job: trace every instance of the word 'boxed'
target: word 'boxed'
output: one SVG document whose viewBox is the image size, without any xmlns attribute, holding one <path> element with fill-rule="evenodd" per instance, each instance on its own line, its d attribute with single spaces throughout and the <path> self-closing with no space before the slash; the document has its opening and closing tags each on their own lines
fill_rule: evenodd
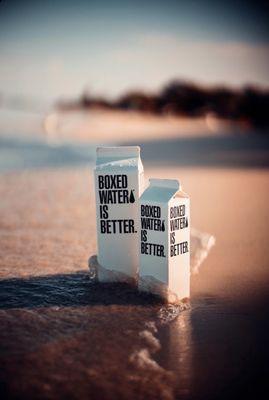
<svg viewBox="0 0 269 400">
<path fill-rule="evenodd" d="M 103 147 L 97 148 L 97 155 L 95 171 L 95 181 L 97 226 L 98 258 L 98 263 L 105 268 L 125 275 L 135 279 L 138 271 L 139 263 L 138 240 L 139 234 L 139 210 L 138 206 L 139 198 L 143 189 L 143 166 L 140 157 L 140 148 L 137 146 L 124 146 L 120 147 Z M 99 280 L 107 280 L 103 278 Z"/>
<path fill-rule="evenodd" d="M 190 296 L 190 224 L 189 213 L 190 207 L 188 195 L 181 191 L 178 180 L 162 179 L 150 179 L 149 187 L 145 190 L 140 199 L 140 258 L 139 285 L 140 289 L 158 294 L 170 301 L 181 300 Z"/>
</svg>

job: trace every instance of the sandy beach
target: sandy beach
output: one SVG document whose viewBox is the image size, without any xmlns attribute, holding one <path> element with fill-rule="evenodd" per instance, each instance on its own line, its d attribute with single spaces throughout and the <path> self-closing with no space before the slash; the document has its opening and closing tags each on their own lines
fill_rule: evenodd
<svg viewBox="0 0 269 400">
<path fill-rule="evenodd" d="M 0 214 L 1 256 L 0 260 L 1 380 L 2 392 L 8 398 L 30 398 L 52 399 L 65 397 L 75 399 L 224 399 L 253 394 L 257 397 L 265 390 L 269 356 L 266 344 L 268 333 L 269 252 L 267 248 L 269 177 L 268 165 L 269 143 L 265 137 L 252 137 L 240 138 L 204 135 L 200 137 L 185 138 L 180 135 L 166 140 L 161 132 L 157 141 L 139 140 L 147 177 L 177 177 L 191 197 L 192 227 L 215 236 L 216 244 L 191 282 L 191 307 L 169 323 L 172 310 L 165 308 L 152 296 L 139 295 L 133 288 L 94 284 L 89 279 L 87 263 L 89 256 L 96 254 L 95 213 L 92 173 L 95 147 L 90 141 L 56 147 L 30 141 L 19 144 L 11 139 L 1 137 L 1 152 L 9 151 L 0 176 Z M 110 142 L 109 137 L 102 137 L 100 142 Z M 133 143 L 135 138 L 130 134 L 128 142 Z M 120 137 L 115 143 L 127 143 Z"/>
</svg>

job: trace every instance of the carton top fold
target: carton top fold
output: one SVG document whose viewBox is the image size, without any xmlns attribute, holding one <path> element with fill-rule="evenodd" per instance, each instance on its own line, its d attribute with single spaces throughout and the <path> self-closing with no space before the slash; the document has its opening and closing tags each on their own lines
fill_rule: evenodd
<svg viewBox="0 0 269 400">
<path fill-rule="evenodd" d="M 98 147 L 96 153 L 96 169 L 100 169 L 104 170 L 108 169 L 112 171 L 123 167 L 129 169 L 133 169 L 135 168 L 141 170 L 143 169 L 142 163 L 140 157 L 140 146 L 120 146 L 118 147 Z"/>
<path fill-rule="evenodd" d="M 143 201 L 149 201 L 165 203 L 169 201 L 171 198 L 175 196 L 180 189 L 180 184 L 178 180 L 172 179 L 150 179 L 149 181 L 150 183 L 148 187 L 144 192 L 141 197 L 142 202 Z"/>
<path fill-rule="evenodd" d="M 149 178 L 150 186 L 154 186 L 162 188 L 174 189 L 176 193 L 180 188 L 180 184 L 178 180 L 174 179 L 163 179 Z"/>
</svg>

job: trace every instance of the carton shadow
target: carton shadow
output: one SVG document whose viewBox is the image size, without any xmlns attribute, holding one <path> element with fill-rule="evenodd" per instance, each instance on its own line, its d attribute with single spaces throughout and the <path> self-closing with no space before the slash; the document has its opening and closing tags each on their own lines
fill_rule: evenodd
<svg viewBox="0 0 269 400">
<path fill-rule="evenodd" d="M 41 276 L 26 278 L 13 278 L 0 280 L 0 309 L 4 310 L 18 308 L 27 308 L 50 307 L 56 306 L 63 307 L 76 307 L 94 305 L 154 305 L 161 304 L 161 300 L 153 295 L 138 292 L 136 288 L 124 283 L 99 283 L 91 281 L 87 272 L 81 271 L 69 274 L 60 274 L 45 276 Z"/>
</svg>

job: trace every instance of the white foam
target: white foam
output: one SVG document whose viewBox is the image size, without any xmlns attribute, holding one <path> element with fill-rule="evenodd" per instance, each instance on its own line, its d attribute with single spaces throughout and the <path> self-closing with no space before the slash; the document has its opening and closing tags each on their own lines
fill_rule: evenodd
<svg viewBox="0 0 269 400">
<path fill-rule="evenodd" d="M 145 327 L 149 330 L 154 333 L 157 333 L 157 329 L 156 325 L 154 321 L 148 321 L 145 323 Z"/>
<path fill-rule="evenodd" d="M 215 245 L 216 241 L 215 237 L 212 235 L 207 233 L 201 232 L 193 228 L 191 231 L 191 274 L 197 274 L 201 265 L 208 255 L 211 248 Z"/>
<path fill-rule="evenodd" d="M 191 274 L 197 274 L 202 264 L 207 257 L 211 249 L 215 245 L 216 241 L 214 236 L 208 233 L 201 232 L 195 229 L 191 229 L 191 254 L 190 252 L 191 260 Z M 97 255 L 90 256 L 89 262 L 90 278 L 94 280 L 101 276 L 102 280 L 104 279 L 109 282 L 120 282 L 135 283 L 132 279 L 123 273 L 110 269 L 105 268 L 100 265 L 97 260 Z"/>
<path fill-rule="evenodd" d="M 190 303 L 185 303 L 181 302 L 177 304 L 171 304 L 165 305 L 161 307 L 158 313 L 158 317 L 161 324 L 166 324 L 171 322 L 176 319 L 181 312 L 186 310 L 190 308 Z"/>
<path fill-rule="evenodd" d="M 136 351 L 131 354 L 129 358 L 129 361 L 134 364 L 139 368 L 144 369 L 149 369 L 157 371 L 163 371 L 163 369 L 157 362 L 152 359 L 149 351 L 146 347 Z"/>
<path fill-rule="evenodd" d="M 150 347 L 152 351 L 156 351 L 160 350 L 161 346 L 159 340 L 148 330 L 144 330 L 140 332 L 139 335 L 142 339 L 146 341 L 146 342 Z"/>
</svg>

